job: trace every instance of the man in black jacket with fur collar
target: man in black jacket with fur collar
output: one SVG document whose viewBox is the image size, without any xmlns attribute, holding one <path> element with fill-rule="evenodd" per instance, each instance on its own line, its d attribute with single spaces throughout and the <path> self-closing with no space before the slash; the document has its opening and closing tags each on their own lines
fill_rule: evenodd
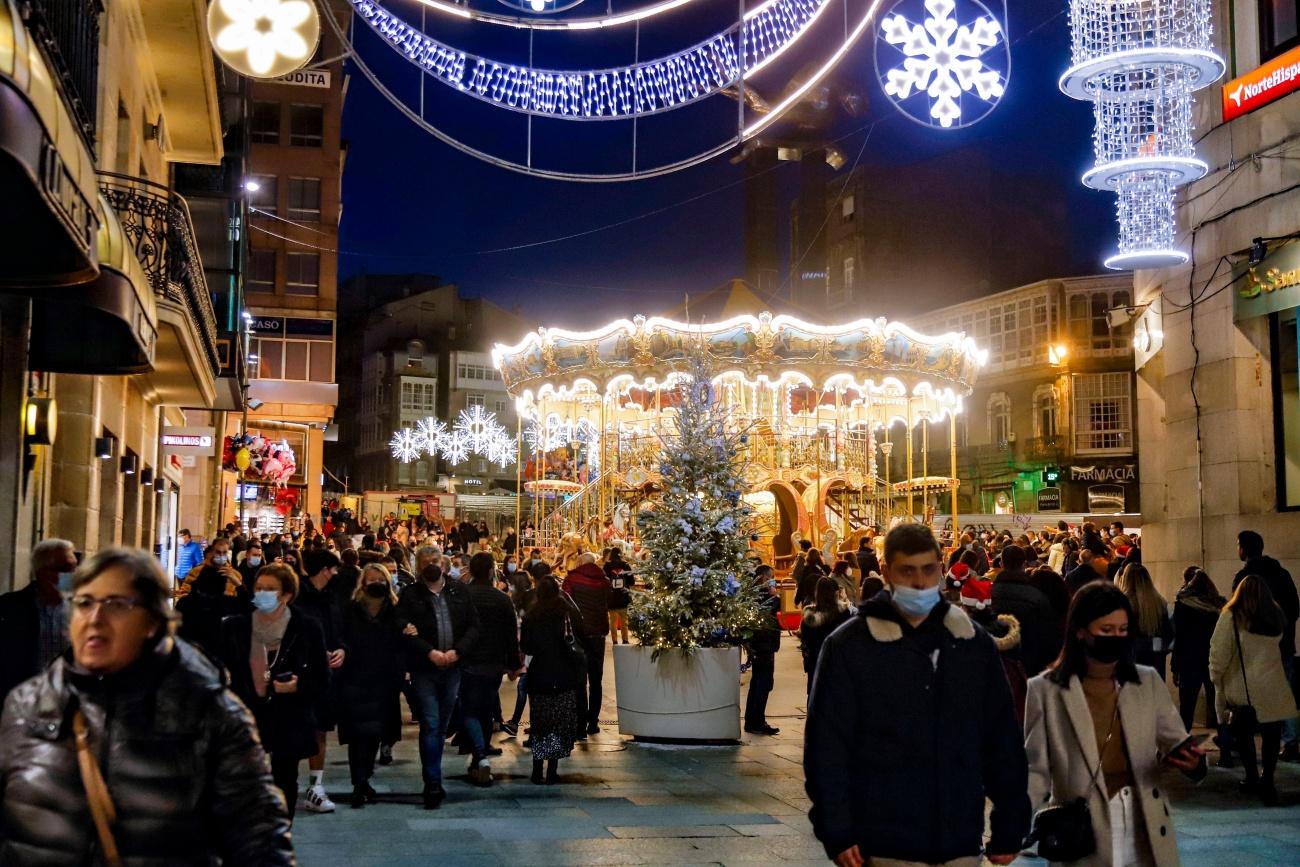
<svg viewBox="0 0 1300 867">
<path fill-rule="evenodd" d="M 820 655 L 809 704 L 804 761 L 814 832 L 839 867 L 857 867 L 876 859 L 962 867 L 977 867 L 982 854 L 995 864 L 1008 865 L 1018 853 L 1030 827 L 1027 762 L 1007 680 L 994 641 L 961 610 L 942 601 L 940 592 L 943 570 L 939 547 L 928 526 L 904 523 L 890 532 L 885 541 L 884 579 L 892 589 L 869 600 L 826 640 Z M 993 802 L 990 843 L 983 847 L 986 797 Z"/>
</svg>

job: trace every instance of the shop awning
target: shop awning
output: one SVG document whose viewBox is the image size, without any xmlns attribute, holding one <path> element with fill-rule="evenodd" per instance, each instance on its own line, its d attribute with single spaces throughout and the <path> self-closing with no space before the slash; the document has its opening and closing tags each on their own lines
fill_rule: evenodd
<svg viewBox="0 0 1300 867">
<path fill-rule="evenodd" d="M 61 288 L 56 295 L 34 297 L 29 362 L 33 370 L 73 373 L 118 374 L 141 373 L 152 369 L 157 333 L 157 315 L 152 288 L 111 206 L 100 196 L 98 209 L 100 225 L 97 237 L 98 276 L 91 281 Z"/>
<path fill-rule="evenodd" d="M 90 280 L 97 275 L 95 248 L 97 183 L 93 159 L 65 104 L 59 88 L 41 52 L 24 25 L 13 0 L 0 0 L 0 203 L 0 262 L 0 290 L 66 285 Z"/>
</svg>

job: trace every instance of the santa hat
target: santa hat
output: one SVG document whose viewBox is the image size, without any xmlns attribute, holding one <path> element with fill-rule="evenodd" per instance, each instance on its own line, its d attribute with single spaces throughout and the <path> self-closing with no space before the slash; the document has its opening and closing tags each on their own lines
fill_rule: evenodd
<svg viewBox="0 0 1300 867">
<path fill-rule="evenodd" d="M 991 598 L 992 582 L 978 577 L 973 576 L 962 583 L 960 594 L 961 605 L 978 609 L 983 609 L 991 606 Z"/>
</svg>

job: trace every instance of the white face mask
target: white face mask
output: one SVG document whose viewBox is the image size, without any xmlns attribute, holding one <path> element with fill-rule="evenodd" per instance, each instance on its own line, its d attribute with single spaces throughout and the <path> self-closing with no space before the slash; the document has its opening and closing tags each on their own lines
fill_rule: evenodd
<svg viewBox="0 0 1300 867">
<path fill-rule="evenodd" d="M 228 555 L 214 555 L 213 560 L 213 564 L 217 566 L 223 566 L 227 564 L 229 560 Z"/>
<path fill-rule="evenodd" d="M 249 556 L 245 559 L 249 566 L 255 567 L 259 566 L 262 561 L 262 556 Z"/>
</svg>

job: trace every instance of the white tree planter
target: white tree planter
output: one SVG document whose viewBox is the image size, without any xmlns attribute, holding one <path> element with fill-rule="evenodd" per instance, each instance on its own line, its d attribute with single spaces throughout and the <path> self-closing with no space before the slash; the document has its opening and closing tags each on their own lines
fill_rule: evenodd
<svg viewBox="0 0 1300 867">
<path fill-rule="evenodd" d="M 652 662 L 652 648 L 630 645 L 614 645 L 614 657 L 616 689 L 620 733 L 639 737 L 684 740 L 738 740 L 740 736 L 740 651 L 738 647 L 708 648 L 692 652 L 666 651 Z"/>
</svg>

